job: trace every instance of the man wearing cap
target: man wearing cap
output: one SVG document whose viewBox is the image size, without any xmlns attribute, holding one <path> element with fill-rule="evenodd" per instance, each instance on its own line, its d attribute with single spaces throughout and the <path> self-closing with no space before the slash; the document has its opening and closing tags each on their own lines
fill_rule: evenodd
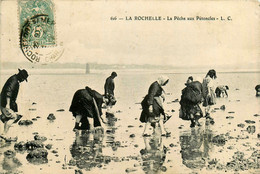
<svg viewBox="0 0 260 174">
<path fill-rule="evenodd" d="M 1 138 L 6 139 L 5 136 L 9 129 L 12 124 L 18 122 L 19 120 L 22 116 L 15 113 L 18 112 L 18 107 L 16 101 L 19 90 L 20 83 L 24 81 L 25 80 L 27 81 L 28 74 L 26 70 L 22 69 L 24 70 L 17 69 L 19 70 L 18 74 L 16 74 L 10 77 L 6 82 L 2 89 L 1 96 L 1 110 L 2 114 L 0 117 L 1 126 L 3 122 L 4 126 L 4 130 L 1 129 L 0 136 Z"/>
<path fill-rule="evenodd" d="M 111 75 L 112 76 L 109 76 L 106 80 L 104 87 L 105 91 L 105 96 L 109 101 L 110 104 L 108 105 L 114 105 L 116 102 L 114 95 L 114 91 L 115 87 L 114 78 L 117 77 L 117 73 L 116 72 L 112 72 Z"/>
</svg>

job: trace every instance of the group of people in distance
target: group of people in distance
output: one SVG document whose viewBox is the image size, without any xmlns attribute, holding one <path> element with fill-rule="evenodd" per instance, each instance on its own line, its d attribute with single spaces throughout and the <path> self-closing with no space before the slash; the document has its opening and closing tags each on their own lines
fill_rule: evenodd
<svg viewBox="0 0 260 174">
<path fill-rule="evenodd" d="M 208 122 L 205 123 L 214 124 L 214 119 L 210 116 L 211 106 L 216 103 L 216 97 L 228 96 L 227 90 L 229 89 L 228 86 L 218 86 L 215 91 L 213 83 L 217 77 L 215 69 L 208 70 L 208 72 L 202 82 L 194 79 L 191 75 L 185 84 L 186 86 L 182 91 L 179 116 L 182 119 L 191 121 L 190 127 L 200 126 L 200 124 L 198 120 L 204 116 Z M 105 92 L 104 96 L 87 86 L 83 89 L 80 89 L 75 92 L 69 110 L 75 118 L 75 125 L 73 130 L 88 130 L 93 131 L 95 127 L 101 126 L 101 122 L 105 122 L 102 118 L 102 104 L 109 110 L 116 102 L 114 95 L 115 84 L 114 80 L 117 76 L 117 72 L 112 72 L 111 76 L 107 77 L 104 88 Z M 149 126 L 154 128 L 159 127 L 161 131 L 161 135 L 166 136 L 171 133 L 166 131 L 164 124 L 171 117 L 164 110 L 163 103 L 165 100 L 165 92 L 163 87 L 168 84 L 169 80 L 168 76 L 160 76 L 157 81 L 153 82 L 150 86 L 147 94 L 141 102 L 142 110 L 139 120 L 145 124 L 143 136 L 150 136 L 149 130 Z M 5 137 L 11 125 L 18 122 L 23 117 L 18 114 L 18 107 L 16 101 L 19 90 L 20 83 L 27 80 L 28 76 L 29 76 L 27 71 L 18 69 L 20 71 L 8 79 L 2 88 L 1 95 L 0 138 L 10 142 L 13 139 Z M 260 85 L 255 86 L 256 96 L 260 96 Z M 201 103 L 205 108 L 205 113 L 202 112 Z"/>
</svg>

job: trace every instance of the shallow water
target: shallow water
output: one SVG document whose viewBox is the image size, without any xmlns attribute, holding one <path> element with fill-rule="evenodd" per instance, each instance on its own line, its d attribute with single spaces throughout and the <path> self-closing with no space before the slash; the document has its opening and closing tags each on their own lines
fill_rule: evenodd
<svg viewBox="0 0 260 174">
<path fill-rule="evenodd" d="M 162 137 L 158 134 L 143 138 L 142 134 L 144 125 L 139 122 L 140 108 L 140 102 L 147 92 L 149 85 L 160 75 L 156 73 L 137 73 L 123 72 L 115 79 L 117 104 L 113 109 L 116 119 L 105 119 L 109 122 L 104 126 L 103 134 L 100 130 L 95 135 L 95 141 L 88 141 L 88 134 L 76 135 L 72 130 L 74 126 L 74 119 L 68 109 L 74 93 L 77 89 L 83 88 L 87 85 L 103 94 L 103 84 L 109 73 L 99 73 L 86 75 L 82 74 L 64 74 L 56 75 L 32 74 L 29 78 L 27 83 L 22 83 L 17 101 L 19 108 L 19 112 L 23 115 L 23 119 L 31 119 L 41 116 L 31 126 L 14 125 L 9 132 L 9 136 L 18 136 L 18 142 L 32 140 L 36 132 L 41 136 L 46 136 L 47 140 L 43 144 L 52 144 L 52 149 L 48 151 L 48 164 L 30 164 L 26 159 L 27 152 L 16 152 L 15 158 L 8 158 L 3 154 L 7 150 L 14 150 L 14 143 L 2 143 L 0 150 L 0 171 L 8 173 L 44 173 L 48 174 L 57 173 L 73 173 L 79 169 L 84 173 L 123 173 L 127 172 L 136 173 L 222 173 L 234 173 L 234 169 L 227 169 L 222 166 L 233 160 L 234 153 L 238 151 L 244 152 L 246 159 L 250 158 L 251 154 L 259 148 L 259 140 L 257 136 L 259 132 L 259 117 L 254 114 L 260 114 L 260 97 L 256 98 L 254 88 L 260 81 L 260 73 L 219 73 L 217 82 L 229 86 L 229 98 L 223 98 L 217 99 L 217 104 L 212 107 L 217 111 L 211 114 L 215 120 L 215 125 L 205 125 L 205 119 L 200 120 L 202 126 L 191 129 L 188 122 L 178 118 L 179 103 L 173 101 L 180 98 L 181 91 L 187 78 L 190 74 L 167 74 L 171 80 L 165 88 L 166 93 L 165 110 L 173 117 L 164 125 L 171 133 L 171 137 Z M 221 134 L 228 140 L 224 143 L 213 142 L 213 137 Z M 258 160 L 258 169 L 245 170 L 238 173 L 259 173 L 259 162 Z M 50 121 L 46 119 L 51 112 L 56 116 L 56 120 Z M 9 75 L 2 75 L 1 82 L 1 88 Z M 255 126 L 255 131 L 247 131 L 247 126 Z M 211 165 L 214 158 L 218 161 L 216 166 Z M 245 120 L 253 120 L 254 124 L 245 123 Z M 244 128 L 238 127 L 239 122 L 245 124 Z M 218 109 L 225 104 L 226 110 Z M 57 109 L 64 109 L 64 112 L 58 112 Z M 202 74 L 195 74 L 195 76 L 205 76 Z M 227 119 L 227 115 L 234 118 Z M 52 153 L 53 149 L 59 153 Z M 134 133 L 134 137 L 129 136 Z"/>
</svg>

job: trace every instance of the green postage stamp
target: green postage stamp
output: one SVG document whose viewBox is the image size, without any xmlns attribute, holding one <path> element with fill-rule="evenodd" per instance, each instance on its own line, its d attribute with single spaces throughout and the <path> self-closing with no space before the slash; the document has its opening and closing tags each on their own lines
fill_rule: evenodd
<svg viewBox="0 0 260 174">
<path fill-rule="evenodd" d="M 35 63 L 37 62 L 46 63 L 55 61 L 59 59 L 63 52 L 63 48 L 57 44 L 57 39 L 55 29 L 54 3 L 50 0 L 19 0 L 18 3 L 19 12 L 20 30 L 20 47 L 25 57 L 30 61 Z"/>
</svg>

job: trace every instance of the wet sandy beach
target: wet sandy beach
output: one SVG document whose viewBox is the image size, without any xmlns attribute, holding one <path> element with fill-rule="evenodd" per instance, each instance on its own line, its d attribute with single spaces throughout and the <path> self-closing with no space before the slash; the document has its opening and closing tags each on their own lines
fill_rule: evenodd
<svg viewBox="0 0 260 174">
<path fill-rule="evenodd" d="M 215 125 L 207 125 L 204 118 L 200 119 L 201 127 L 189 128 L 190 122 L 181 120 L 179 116 L 179 102 L 181 91 L 187 78 L 191 74 L 167 74 L 170 79 L 169 83 L 165 88 L 166 93 L 165 110 L 173 117 L 164 125 L 172 135 L 168 137 L 161 137 L 158 131 L 150 137 L 142 137 L 144 126 L 139 120 L 141 109 L 140 102 L 147 92 L 149 86 L 160 74 L 132 73 L 125 72 L 120 74 L 115 82 L 116 84 L 115 95 L 118 101 L 113 110 L 115 116 L 106 118 L 105 109 L 102 116 L 108 123 L 103 125 L 103 129 L 97 129 L 94 135 L 94 141 L 89 141 L 87 132 L 76 133 L 72 131 L 74 124 L 74 119 L 68 109 L 74 93 L 77 89 L 83 88 L 87 85 L 103 94 L 103 86 L 107 73 L 69 75 L 49 75 L 43 74 L 31 75 L 27 82 L 21 85 L 18 99 L 19 113 L 23 115 L 22 120 L 31 120 L 33 124 L 26 126 L 17 124 L 10 128 L 9 135 L 18 137 L 17 142 L 6 143 L 0 142 L 0 173 L 44 173 L 48 174 L 59 173 L 101 173 L 148 173 L 256 173 L 260 172 L 259 128 L 260 114 L 260 98 L 255 97 L 254 87 L 258 83 L 259 73 L 225 73 L 218 74 L 218 82 L 229 86 L 229 98 L 223 98 L 217 99 L 217 104 L 213 106 L 214 110 L 212 115 L 215 120 Z M 35 139 L 40 139 L 31 149 L 37 148 L 36 146 L 43 147 L 48 154 L 47 161 L 28 160 L 27 156 L 32 150 L 27 150 L 29 145 L 24 149 L 14 148 L 15 144 L 23 141 L 25 143 Z M 53 120 L 46 119 L 51 112 L 57 118 Z M 1 78 L 1 85 L 8 78 L 7 74 Z M 41 139 L 42 135 L 47 140 Z M 202 77 L 204 74 L 196 74 Z"/>
</svg>

